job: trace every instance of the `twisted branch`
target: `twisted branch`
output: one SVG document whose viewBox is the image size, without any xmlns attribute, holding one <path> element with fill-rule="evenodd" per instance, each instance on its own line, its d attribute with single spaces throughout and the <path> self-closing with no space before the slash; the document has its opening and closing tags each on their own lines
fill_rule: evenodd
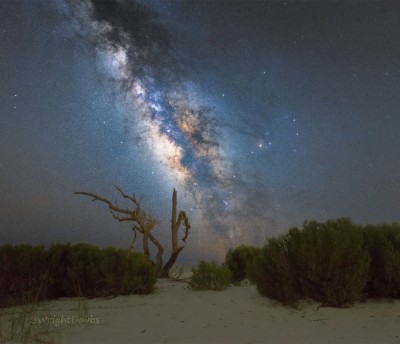
<svg viewBox="0 0 400 344">
<path fill-rule="evenodd" d="M 138 200 L 134 194 L 130 195 L 125 194 L 121 187 L 115 186 L 116 189 L 121 196 L 133 203 L 133 209 L 119 207 L 116 200 L 113 202 L 96 194 L 87 192 L 75 192 L 75 194 L 83 195 L 93 197 L 92 201 L 99 201 L 108 205 L 110 212 L 114 219 L 120 222 L 129 222 L 134 236 L 130 248 L 133 249 L 137 236 L 137 231 L 143 235 L 143 246 L 144 254 L 149 257 L 150 255 L 148 244 L 149 239 L 157 248 L 156 264 L 157 271 L 164 275 L 168 275 L 168 272 L 175 262 L 179 254 L 186 245 L 179 246 L 176 234 L 182 223 L 184 224 L 184 236 L 182 240 L 185 244 L 191 227 L 187 215 L 182 210 L 176 218 L 177 193 L 175 189 L 173 190 L 172 211 L 172 223 L 171 228 L 173 237 L 172 244 L 172 250 L 171 255 L 167 263 L 163 267 L 162 256 L 165 249 L 158 240 L 150 233 L 157 223 L 157 220 L 151 215 L 142 210 L 141 205 L 142 197 Z"/>
</svg>

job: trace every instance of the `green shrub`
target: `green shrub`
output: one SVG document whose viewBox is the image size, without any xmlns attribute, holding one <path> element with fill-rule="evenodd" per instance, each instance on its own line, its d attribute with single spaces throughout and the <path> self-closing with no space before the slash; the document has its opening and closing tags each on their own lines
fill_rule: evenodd
<svg viewBox="0 0 400 344">
<path fill-rule="evenodd" d="M 6 306 L 10 303 L 10 299 L 12 299 L 12 285 L 11 285 L 13 278 L 13 272 L 12 267 L 14 258 L 15 251 L 13 245 L 2 245 L 0 248 L 0 307 Z"/>
<path fill-rule="evenodd" d="M 77 296 L 71 279 L 69 278 L 68 273 L 71 264 L 69 260 L 69 256 L 71 249 L 71 243 L 62 244 L 64 243 L 57 243 L 51 245 L 48 250 L 48 265 L 50 277 L 50 283 L 48 289 L 48 297 L 53 298 L 64 297 L 68 297 Z"/>
<path fill-rule="evenodd" d="M 46 289 L 48 281 L 48 274 L 46 260 L 47 256 L 43 246 L 33 246 L 29 244 L 22 244 L 13 246 L 9 245 L 0 246 L 0 305 L 9 305 L 22 302 L 26 303 L 43 299 L 46 294 Z"/>
<path fill-rule="evenodd" d="M 261 249 L 253 246 L 242 245 L 236 248 L 228 250 L 225 259 L 225 263 L 229 268 L 232 272 L 232 278 L 234 282 L 239 282 L 247 277 L 247 272 L 246 274 L 248 264 L 251 263 L 256 256 L 261 253 Z"/>
<path fill-rule="evenodd" d="M 154 289 L 154 285 L 157 279 L 157 275 L 155 269 L 148 258 L 144 254 L 123 249 L 113 248 L 107 248 L 102 250 L 101 271 L 104 277 L 106 292 L 106 294 L 129 294 L 133 293 L 142 294 L 148 294 Z"/>
<path fill-rule="evenodd" d="M 232 280 L 232 273 L 230 269 L 224 264 L 220 265 L 214 261 L 211 262 L 201 261 L 197 267 L 192 269 L 192 275 L 191 279 L 189 283 L 189 288 L 196 290 L 222 290 L 228 287 Z"/>
<path fill-rule="evenodd" d="M 400 224 L 385 224 L 381 225 L 369 225 L 364 228 L 364 236 L 369 252 L 371 259 L 370 277 L 365 289 L 367 297 L 380 298 L 400 298 Z"/>
<path fill-rule="evenodd" d="M 46 251 L 43 246 L 21 245 L 6 245 L 0 246 L 0 307 L 36 301 L 46 298 L 71 297 L 78 296 L 93 297 L 98 296 L 137 293 L 149 293 L 153 290 L 157 277 L 155 269 L 147 257 L 141 253 L 135 253 L 125 249 L 109 248 L 102 250 L 95 246 L 87 244 L 79 244 L 73 245 L 69 244 L 54 244 Z"/>
<path fill-rule="evenodd" d="M 302 298 L 310 298 L 320 302 L 326 306 L 340 306 L 360 300 L 367 282 L 370 262 L 370 258 L 363 239 L 363 233 L 360 227 L 355 225 L 349 219 L 339 219 L 335 221 L 330 220 L 324 223 L 310 222 L 305 222 L 302 229 L 294 228 L 290 229 L 288 233 L 277 238 L 269 239 L 260 256 L 255 259 L 250 269 L 250 279 L 255 282 L 260 293 L 279 300 L 284 303 L 292 303 Z"/>
<path fill-rule="evenodd" d="M 82 244 L 76 244 L 71 246 L 68 252 L 67 266 L 67 275 L 72 283 L 75 292 L 75 296 L 85 296 L 92 297 L 101 295 L 104 282 L 103 280 L 103 276 L 100 270 L 101 256 L 101 250 L 97 247 L 93 245 L 80 243 Z"/>
<path fill-rule="evenodd" d="M 354 225 L 349 219 L 340 219 L 320 224 L 314 221 L 304 224 L 302 234 L 294 229 L 292 233 L 289 250 L 293 255 L 291 259 L 300 281 L 301 293 L 305 296 L 319 301 L 324 305 L 339 306 L 359 300 L 367 283 L 370 260 L 363 238 L 361 227 Z"/>
<path fill-rule="evenodd" d="M 276 238 L 270 238 L 262 250 L 260 254 L 255 257 L 248 267 L 248 276 L 251 282 L 256 284 L 258 292 L 262 295 L 275 299 L 286 305 L 295 305 L 300 296 L 296 287 L 296 276 L 293 265 L 290 263 L 287 248 L 287 243 L 288 235 L 283 235 Z"/>
</svg>

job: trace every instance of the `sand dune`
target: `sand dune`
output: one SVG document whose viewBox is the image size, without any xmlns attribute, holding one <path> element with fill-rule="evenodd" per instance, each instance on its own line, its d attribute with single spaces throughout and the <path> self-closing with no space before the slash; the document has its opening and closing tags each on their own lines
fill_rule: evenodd
<svg viewBox="0 0 400 344">
<path fill-rule="evenodd" d="M 92 324 L 77 324 L 77 316 L 74 323 L 67 326 L 61 325 L 61 342 L 68 343 L 400 343 L 400 300 L 392 302 L 385 301 L 360 303 L 348 308 L 337 309 L 333 308 L 320 308 L 317 303 L 303 302 L 298 309 L 291 309 L 259 295 L 253 285 L 233 286 L 223 291 L 192 291 L 187 289 L 187 284 L 183 282 L 174 282 L 170 280 L 158 280 L 156 291 L 150 295 L 121 296 L 109 299 L 93 299 L 85 301 L 80 311 L 81 316 L 91 320 Z M 55 319 L 76 314 L 76 300 L 66 299 L 43 304 L 43 309 Z"/>
</svg>

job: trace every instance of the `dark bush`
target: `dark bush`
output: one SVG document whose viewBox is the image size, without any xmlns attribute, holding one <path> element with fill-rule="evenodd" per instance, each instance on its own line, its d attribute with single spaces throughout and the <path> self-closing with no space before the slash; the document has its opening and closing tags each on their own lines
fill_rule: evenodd
<svg viewBox="0 0 400 344">
<path fill-rule="evenodd" d="M 34 246 L 27 244 L 13 246 L 9 245 L 0 246 L 0 305 L 10 305 L 16 303 L 27 302 L 31 302 L 43 299 L 46 295 L 46 289 L 49 279 L 46 261 L 47 255 L 43 246 Z"/>
<path fill-rule="evenodd" d="M 102 250 L 101 272 L 103 273 L 106 290 L 106 294 L 113 294 L 117 295 L 122 294 L 128 294 L 132 293 L 145 294 L 152 292 L 155 283 L 157 279 L 157 275 L 155 269 L 148 258 L 143 253 L 132 252 L 128 250 L 115 248 L 107 248 Z"/>
<path fill-rule="evenodd" d="M 102 274 L 100 270 L 101 256 L 101 251 L 97 246 L 81 243 L 83 244 L 76 244 L 71 246 L 68 251 L 67 276 L 72 283 L 74 290 L 76 296 L 85 296 L 92 297 L 101 295 L 104 282 Z"/>
<path fill-rule="evenodd" d="M 225 259 L 225 264 L 229 267 L 232 272 L 232 278 L 234 282 L 239 282 L 247 277 L 247 267 L 249 263 L 251 263 L 256 256 L 261 253 L 261 249 L 253 246 L 241 245 L 232 250 L 232 249 L 228 250 Z"/>
<path fill-rule="evenodd" d="M 46 251 L 43 246 L 21 245 L 6 245 L 0 246 L 0 307 L 15 304 L 31 302 L 47 298 L 82 296 L 91 297 L 107 295 L 114 295 L 134 293 L 149 293 L 153 290 L 157 277 L 154 267 L 145 255 L 141 253 L 136 253 L 123 249 L 110 248 L 102 250 L 95 246 L 87 244 L 79 244 L 73 245 L 69 244 L 54 244 Z"/>
<path fill-rule="evenodd" d="M 201 261 L 197 267 L 192 269 L 192 275 L 191 279 L 189 283 L 189 288 L 196 290 L 222 290 L 228 287 L 232 280 L 232 273 L 228 267 L 224 264 L 220 265 L 214 261 L 211 262 Z"/>
<path fill-rule="evenodd" d="M 8 304 L 10 299 L 12 299 L 12 293 L 13 269 L 12 269 L 14 257 L 14 247 L 11 245 L 2 245 L 0 248 L 0 307 L 4 306 Z"/>
<path fill-rule="evenodd" d="M 301 297 L 296 288 L 296 274 L 294 270 L 294 266 L 290 263 L 288 253 L 287 246 L 288 235 L 283 235 L 276 238 L 270 238 L 262 250 L 260 254 L 255 257 L 248 267 L 248 276 L 251 282 L 256 284 L 258 292 L 262 295 L 276 299 L 282 303 L 288 305 L 295 305 L 297 300 Z"/>
<path fill-rule="evenodd" d="M 68 272 L 70 268 L 69 256 L 71 248 L 71 244 L 69 243 L 64 244 L 60 243 L 56 243 L 51 245 L 48 250 L 48 265 L 50 277 L 50 282 L 48 288 L 48 297 L 52 298 L 65 297 L 71 297 L 76 296 L 74 286 L 71 280 L 68 275 Z"/>
<path fill-rule="evenodd" d="M 294 228 L 290 229 L 288 233 L 277 238 L 269 239 L 260 256 L 255 259 L 250 269 L 250 277 L 256 284 L 261 294 L 277 299 L 284 303 L 291 303 L 303 298 L 309 298 L 320 302 L 326 306 L 340 306 L 354 302 L 361 299 L 363 290 L 367 283 L 369 270 L 370 258 L 363 239 L 363 233 L 360 227 L 355 225 L 349 219 L 337 219 L 339 220 L 320 223 L 315 221 L 305 222 L 302 229 Z"/>
<path fill-rule="evenodd" d="M 367 296 L 375 298 L 400 298 L 400 224 L 385 224 L 381 225 L 369 225 L 364 228 L 364 236 L 369 252 L 371 259 L 370 277 L 365 290 Z"/>
</svg>

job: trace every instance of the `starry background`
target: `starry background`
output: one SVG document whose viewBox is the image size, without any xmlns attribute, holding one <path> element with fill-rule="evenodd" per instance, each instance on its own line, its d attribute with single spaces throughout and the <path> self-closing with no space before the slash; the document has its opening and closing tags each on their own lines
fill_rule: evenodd
<svg viewBox="0 0 400 344">
<path fill-rule="evenodd" d="M 88 191 L 113 199 L 119 198 L 112 185 L 119 185 L 128 193 L 144 196 L 143 204 L 159 221 L 155 234 L 169 248 L 169 225 L 172 188 L 178 189 L 178 208 L 187 212 L 193 226 L 182 259 L 187 261 L 211 257 L 223 258 L 226 249 L 242 243 L 262 245 L 266 236 L 275 235 L 312 218 L 320 221 L 345 216 L 360 224 L 400 221 L 400 112 L 400 2 L 172 1 L 87 0 L 19 1 L 0 1 L 0 243 L 88 242 L 102 246 L 129 246 L 131 238 L 129 227 L 115 222 L 104 204 L 73 194 L 74 191 Z"/>
</svg>

